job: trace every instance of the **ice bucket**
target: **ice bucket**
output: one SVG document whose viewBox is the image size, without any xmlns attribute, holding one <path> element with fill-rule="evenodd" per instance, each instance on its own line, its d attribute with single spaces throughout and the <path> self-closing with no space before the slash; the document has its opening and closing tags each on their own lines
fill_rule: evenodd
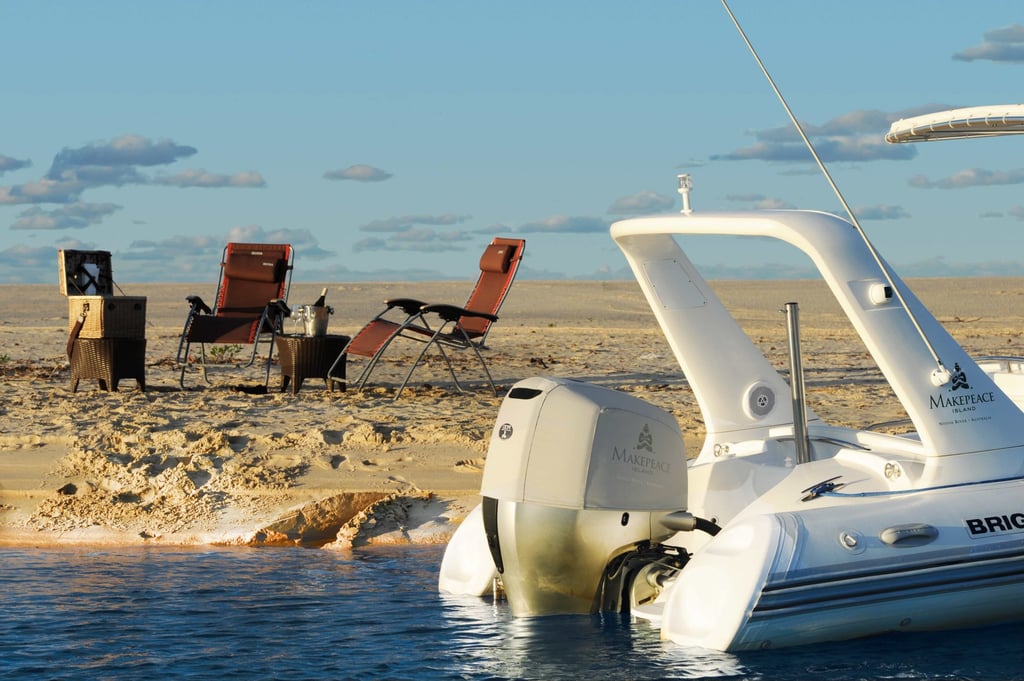
<svg viewBox="0 0 1024 681">
<path fill-rule="evenodd" d="M 308 336 L 322 336 L 326 335 L 329 319 L 329 315 L 334 311 L 328 306 L 301 305 L 297 307 L 292 314 L 298 324 L 302 324 L 304 330 L 304 334 Z"/>
</svg>

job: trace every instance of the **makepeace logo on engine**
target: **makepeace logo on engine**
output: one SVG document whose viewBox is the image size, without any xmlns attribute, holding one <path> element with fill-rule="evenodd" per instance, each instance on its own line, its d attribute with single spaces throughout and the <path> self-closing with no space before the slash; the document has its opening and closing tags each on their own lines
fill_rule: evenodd
<svg viewBox="0 0 1024 681">
<path fill-rule="evenodd" d="M 646 423 L 638 435 L 636 446 L 632 449 L 613 447 L 612 456 L 613 461 L 624 463 L 631 466 L 633 472 L 648 474 L 660 473 L 669 474 L 671 469 L 671 463 L 655 457 L 653 438 L 648 425 Z"/>
</svg>

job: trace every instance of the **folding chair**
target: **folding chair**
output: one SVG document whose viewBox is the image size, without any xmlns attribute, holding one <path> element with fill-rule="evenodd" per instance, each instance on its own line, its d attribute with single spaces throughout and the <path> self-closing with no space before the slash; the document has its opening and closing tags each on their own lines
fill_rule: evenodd
<svg viewBox="0 0 1024 681">
<path fill-rule="evenodd" d="M 191 295 L 186 298 L 190 307 L 178 348 L 177 361 L 181 369 L 180 384 L 184 388 L 185 373 L 189 363 L 189 349 L 194 342 L 200 344 L 200 364 L 204 380 L 209 381 L 207 371 L 206 344 L 225 344 L 252 345 L 252 353 L 244 367 L 250 367 L 255 361 L 260 342 L 268 343 L 265 386 L 268 382 L 275 337 L 281 330 L 283 318 L 290 315 L 286 303 L 290 286 L 294 252 L 289 244 L 228 243 L 224 250 L 215 306 L 212 310 L 199 296 Z"/>
<path fill-rule="evenodd" d="M 430 304 L 411 298 L 385 300 L 385 308 L 353 337 L 328 372 L 328 380 L 344 382 L 345 373 L 337 370 L 349 355 L 367 357 L 368 361 L 355 383 L 357 390 L 363 388 L 384 352 L 394 340 L 401 337 L 424 343 L 423 347 L 410 368 L 395 396 L 399 397 L 430 346 L 436 347 L 445 361 L 459 392 L 465 392 L 459 381 L 445 348 L 458 350 L 471 349 L 479 361 L 491 387 L 497 396 L 497 390 L 480 350 L 485 348 L 484 342 L 493 323 L 498 320 L 497 314 L 513 282 L 523 255 L 525 240 L 496 237 L 486 248 L 480 260 L 480 276 L 464 307 L 447 304 Z M 385 319 L 393 309 L 399 309 L 405 316 L 403 320 Z"/>
</svg>

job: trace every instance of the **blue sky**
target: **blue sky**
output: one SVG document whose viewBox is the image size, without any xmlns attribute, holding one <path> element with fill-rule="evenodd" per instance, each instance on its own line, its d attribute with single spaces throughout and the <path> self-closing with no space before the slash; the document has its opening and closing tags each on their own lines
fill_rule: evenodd
<svg viewBox="0 0 1024 681">
<path fill-rule="evenodd" d="M 679 209 L 675 175 L 691 173 L 695 210 L 792 207 L 839 211 L 839 203 L 796 140 L 786 117 L 718 0 L 346 2 L 132 2 L 2 2 L 4 105 L 0 120 L 0 283 L 55 283 L 58 248 L 109 249 L 117 282 L 213 281 L 222 245 L 230 240 L 290 241 L 297 249 L 296 278 L 303 281 L 409 280 L 475 277 L 477 256 L 493 234 L 527 238 L 522 277 L 541 278 L 626 278 L 625 262 L 606 232 L 611 221 L 630 215 Z M 731 6 L 878 249 L 905 275 L 1024 275 L 1021 232 L 1024 228 L 1024 141 L 1015 137 L 887 147 L 882 138 L 895 118 L 943 108 L 1020 102 L 1024 70 L 1024 15 L 1019 2 L 732 0 Z M 788 248 L 712 238 L 687 250 L 710 277 L 800 276 L 806 263 Z"/>
</svg>

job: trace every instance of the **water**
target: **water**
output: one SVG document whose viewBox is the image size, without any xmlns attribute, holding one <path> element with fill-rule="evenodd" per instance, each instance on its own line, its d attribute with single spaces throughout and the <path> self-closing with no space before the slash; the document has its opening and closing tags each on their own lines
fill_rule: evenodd
<svg viewBox="0 0 1024 681">
<path fill-rule="evenodd" d="M 442 546 L 360 550 L 344 553 L 299 549 L 0 549 L 0 678 L 35 679 L 560 679 L 829 679 L 1024 679 L 1024 624 L 942 634 L 901 634 L 845 643 L 736 655 L 689 649 L 659 640 L 657 629 L 616 616 L 515 619 L 504 605 L 477 599 L 446 599 L 435 592 Z"/>
</svg>

